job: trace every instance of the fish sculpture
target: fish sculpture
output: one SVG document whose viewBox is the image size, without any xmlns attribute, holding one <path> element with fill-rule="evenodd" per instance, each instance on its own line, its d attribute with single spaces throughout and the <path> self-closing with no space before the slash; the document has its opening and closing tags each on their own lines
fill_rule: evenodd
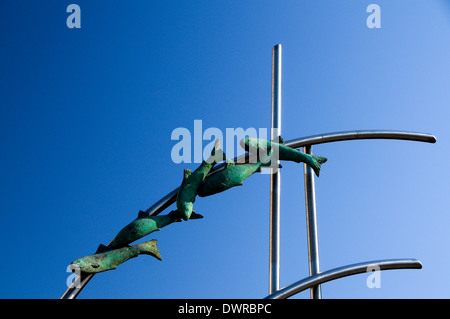
<svg viewBox="0 0 450 319">
<path fill-rule="evenodd" d="M 113 240 L 108 246 L 111 250 L 112 249 L 123 247 L 155 231 L 158 231 L 162 228 L 174 222 L 181 222 L 181 217 L 176 209 L 165 215 L 150 216 L 146 213 L 141 210 L 138 215 L 138 218 L 123 228 L 116 236 Z M 198 219 L 203 218 L 203 216 L 195 213 L 193 210 L 190 219 Z"/>
<path fill-rule="evenodd" d="M 296 149 L 286 146 L 282 138 L 279 136 L 278 142 L 255 138 L 249 137 L 241 140 L 240 145 L 247 151 L 254 154 L 258 152 L 263 154 L 267 154 L 268 150 L 273 149 L 275 153 L 276 148 L 278 151 L 278 159 L 280 160 L 293 161 L 298 163 L 302 162 L 310 166 L 318 177 L 320 173 L 321 165 L 327 161 L 327 158 L 320 156 L 316 155 L 312 155 L 304 153 Z"/>
<path fill-rule="evenodd" d="M 161 261 L 161 257 L 157 246 L 157 240 L 151 240 L 137 245 L 131 246 L 110 250 L 101 244 L 96 254 L 87 256 L 77 259 L 71 263 L 71 269 L 79 268 L 81 272 L 90 274 L 94 273 L 98 273 L 110 270 L 116 269 L 117 266 L 132 258 L 136 257 L 142 254 L 150 255 Z"/>
<path fill-rule="evenodd" d="M 254 163 L 235 163 L 231 160 L 227 160 L 225 168 L 212 174 L 205 180 L 201 183 L 197 193 L 201 197 L 209 196 L 211 195 L 222 192 L 230 188 L 243 185 L 243 181 L 254 173 L 256 172 L 260 172 L 262 167 L 267 165 L 263 163 L 269 162 L 272 154 L 271 150 L 262 161 L 257 161 Z"/>
<path fill-rule="evenodd" d="M 193 202 L 194 204 L 198 188 L 203 180 L 204 180 L 214 165 L 226 159 L 224 152 L 220 148 L 220 141 L 217 139 L 208 160 L 202 162 L 198 168 L 193 172 L 189 169 L 184 169 L 184 177 L 181 185 L 178 191 L 176 203 L 179 214 L 183 220 L 189 220 L 193 210 Z"/>
</svg>

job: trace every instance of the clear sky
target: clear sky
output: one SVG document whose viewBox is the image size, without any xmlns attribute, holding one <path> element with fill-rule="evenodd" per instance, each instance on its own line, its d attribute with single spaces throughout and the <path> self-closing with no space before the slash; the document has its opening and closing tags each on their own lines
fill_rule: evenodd
<svg viewBox="0 0 450 319">
<path fill-rule="evenodd" d="M 374 129 L 414 131 L 435 134 L 437 144 L 380 140 L 340 142 L 313 147 L 315 153 L 329 158 L 316 182 L 320 263 L 321 271 L 364 261 L 395 258 L 418 258 L 423 264 L 422 270 L 393 270 L 381 272 L 381 288 L 367 288 L 367 273 L 322 284 L 323 298 L 449 298 L 449 248 L 450 79 L 450 1 L 439 0 L 267 1 L 207 0 L 185 1 L 0 1 L 0 171 L 1 271 L 0 298 L 60 298 L 66 289 L 67 265 L 74 259 L 94 253 L 100 243 L 107 244 L 121 228 L 181 183 L 184 168 L 196 168 L 198 163 L 173 163 L 170 152 L 176 143 L 170 136 L 175 129 L 183 126 L 193 133 L 195 120 L 202 120 L 203 132 L 208 128 L 268 128 L 270 124 L 272 47 L 279 43 L 283 45 L 282 104 L 282 135 L 285 140 L 327 132 Z M 269 175 L 254 174 L 242 186 L 210 197 L 198 198 L 193 208 L 205 218 L 173 224 L 139 241 L 158 239 L 162 262 L 144 255 L 120 265 L 116 270 L 96 275 L 78 298 L 262 298 L 268 294 L 269 268 Z M 281 174 L 281 287 L 308 276 L 303 164 L 285 162 Z M 381 28 L 368 28 L 366 7 L 374 2 L 381 8 Z M 81 7 L 81 28 L 67 28 L 67 8 L 73 2 Z M 309 298 L 308 290 L 294 298 Z"/>
</svg>

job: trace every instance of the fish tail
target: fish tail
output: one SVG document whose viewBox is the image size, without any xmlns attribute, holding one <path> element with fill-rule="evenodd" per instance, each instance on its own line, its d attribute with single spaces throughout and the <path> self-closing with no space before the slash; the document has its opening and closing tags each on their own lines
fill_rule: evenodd
<svg viewBox="0 0 450 319">
<path fill-rule="evenodd" d="M 172 211 L 168 213 L 168 216 L 174 220 L 174 222 L 181 222 L 181 215 L 180 215 L 178 210 L 172 210 Z"/>
<path fill-rule="evenodd" d="M 197 213 L 193 210 L 192 211 L 190 218 L 191 219 L 202 219 L 203 217 L 203 216 Z"/>
<path fill-rule="evenodd" d="M 168 215 L 172 217 L 175 221 L 176 222 L 181 222 L 182 218 L 178 210 L 172 210 Z M 193 209 L 192 211 L 189 219 L 199 219 L 203 218 L 203 216 L 199 214 L 197 214 Z"/>
<path fill-rule="evenodd" d="M 158 249 L 156 245 L 157 245 L 158 241 L 154 239 L 153 240 L 147 241 L 137 245 L 137 246 L 139 249 L 140 254 L 146 254 L 154 257 L 158 259 L 158 260 L 162 260 Z"/>
<path fill-rule="evenodd" d="M 321 164 L 325 163 L 327 160 L 327 158 L 320 156 L 316 155 L 312 155 L 312 162 L 310 166 L 311 166 L 317 176 L 319 176 L 320 171 L 321 167 Z"/>
</svg>

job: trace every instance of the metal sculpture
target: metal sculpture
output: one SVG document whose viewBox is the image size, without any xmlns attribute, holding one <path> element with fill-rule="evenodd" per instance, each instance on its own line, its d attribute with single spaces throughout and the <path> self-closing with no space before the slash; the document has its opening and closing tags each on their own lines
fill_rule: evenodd
<svg viewBox="0 0 450 319">
<path fill-rule="evenodd" d="M 231 160 L 226 160 L 225 168 L 218 172 L 213 174 L 200 184 L 198 191 L 198 196 L 203 197 L 213 195 L 224 191 L 235 186 L 242 186 L 244 180 L 256 172 L 260 172 L 262 167 L 266 165 L 265 163 L 269 162 L 272 155 L 272 151 L 270 151 L 264 158 L 253 163 L 252 162 L 246 163 L 236 163 Z"/>
<path fill-rule="evenodd" d="M 264 145 L 265 149 L 269 153 L 255 163 L 238 163 L 228 160 L 224 169 L 211 176 L 205 181 L 208 174 L 217 163 L 226 159 L 225 153 L 220 148 L 220 141 L 217 140 L 208 159 L 202 162 L 194 172 L 185 169 L 182 183 L 177 193 L 177 210 L 172 211 L 166 215 L 160 216 L 149 216 L 143 211 L 139 211 L 138 218 L 123 228 L 108 246 L 100 245 L 96 254 L 80 258 L 71 263 L 72 268 L 78 267 L 81 272 L 92 274 L 114 269 L 120 264 L 141 254 L 150 254 L 161 260 L 159 252 L 156 248 L 156 240 L 129 247 L 127 245 L 174 222 L 179 222 L 183 220 L 204 218 L 193 210 L 193 204 L 197 195 L 202 197 L 212 195 L 226 190 L 232 187 L 242 185 L 244 180 L 256 172 L 260 171 L 262 166 L 271 161 L 274 146 L 270 146 L 271 141 L 259 140 L 260 145 Z M 288 153 L 285 149 L 282 154 Z"/>
<path fill-rule="evenodd" d="M 134 258 L 142 254 L 149 255 L 161 260 L 161 257 L 158 249 L 156 246 L 158 240 L 151 240 L 137 245 L 110 250 L 106 246 L 100 245 L 100 246 L 96 254 L 80 258 L 71 263 L 72 268 L 77 267 L 84 273 L 97 273 L 115 269 L 119 265 L 132 258 Z"/>
<path fill-rule="evenodd" d="M 162 228 L 174 222 L 181 222 L 181 217 L 178 210 L 174 210 L 169 213 L 165 215 L 159 216 L 150 216 L 141 210 L 138 215 L 138 218 L 123 228 L 116 236 L 110 244 L 108 249 L 113 249 L 123 247 L 141 238 L 146 236 L 155 231 L 158 231 Z M 195 213 L 193 210 L 191 213 L 190 219 L 198 219 L 203 218 L 203 216 Z"/>
<path fill-rule="evenodd" d="M 211 156 L 207 160 L 202 162 L 198 168 L 193 172 L 191 170 L 187 169 L 184 170 L 184 177 L 177 196 L 177 205 L 178 211 L 181 216 L 184 220 L 188 220 L 190 218 L 197 193 L 200 184 L 206 177 L 215 164 L 224 160 L 225 160 L 225 155 L 220 148 L 220 142 L 221 141 L 217 140 L 211 153 Z"/>
<path fill-rule="evenodd" d="M 286 146 L 284 141 L 281 136 L 278 137 L 279 143 L 272 141 L 262 140 L 264 139 L 250 138 L 252 137 L 241 139 L 240 145 L 247 151 L 252 154 L 259 153 L 267 153 L 267 151 L 271 149 L 275 154 L 274 155 L 280 160 L 293 161 L 297 163 L 303 162 L 312 168 L 317 176 L 319 176 L 320 172 L 321 165 L 327 161 L 327 158 L 320 156 L 316 155 L 306 154 L 296 149 L 291 148 Z"/>
<path fill-rule="evenodd" d="M 280 203 L 280 171 L 274 171 L 271 177 L 270 226 L 270 235 L 269 294 L 265 299 L 284 299 L 306 289 L 311 289 L 311 299 L 321 298 L 320 284 L 336 279 L 368 271 L 368 266 L 377 266 L 379 270 L 398 269 L 418 269 L 422 267 L 420 261 L 413 259 L 380 260 L 349 265 L 321 272 L 319 266 L 318 240 L 315 198 L 314 175 L 319 176 L 321 165 L 328 160 L 324 157 L 312 154 L 312 145 L 332 142 L 361 139 L 393 139 L 435 143 L 436 139 L 433 135 L 422 133 L 394 131 L 352 131 L 322 134 L 291 140 L 284 142 L 280 136 L 281 132 L 281 45 L 277 45 L 273 48 L 272 71 L 272 133 L 270 141 L 250 138 L 243 139 L 240 144 L 249 154 L 218 164 L 226 158 L 217 140 L 208 160 L 204 161 L 194 172 L 184 169 L 184 177 L 180 187 L 173 190 L 145 211 L 141 211 L 135 220 L 123 228 L 107 246 L 101 245 L 95 254 L 74 260 L 72 264 L 80 269 L 81 273 L 63 295 L 61 299 L 71 299 L 76 297 L 96 273 L 114 269 L 120 264 L 141 254 L 148 254 L 162 260 L 156 247 L 157 241 L 153 240 L 129 247 L 128 244 L 139 239 L 172 223 L 183 220 L 198 219 L 203 217 L 193 211 L 193 204 L 197 195 L 201 197 L 212 195 L 242 184 L 244 180 L 263 167 L 280 167 L 277 160 L 286 160 L 304 164 L 305 180 L 305 195 L 310 276 L 284 288 L 279 289 Z M 178 209 L 162 216 L 157 216 L 174 202 Z M 303 147 L 303 152 L 296 149 Z"/>
</svg>

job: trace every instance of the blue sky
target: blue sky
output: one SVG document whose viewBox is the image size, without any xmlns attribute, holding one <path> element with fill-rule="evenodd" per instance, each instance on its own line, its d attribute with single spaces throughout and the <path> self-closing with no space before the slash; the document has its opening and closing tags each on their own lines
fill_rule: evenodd
<svg viewBox="0 0 450 319">
<path fill-rule="evenodd" d="M 450 110 L 450 2 L 442 0 L 378 1 L 210 1 L 80 1 L 0 1 L 0 87 L 1 97 L 0 118 L 1 234 L 2 252 L 0 298 L 58 298 L 66 291 L 67 265 L 74 259 L 94 253 L 100 243 L 107 244 L 123 226 L 181 183 L 184 168 L 196 168 L 196 163 L 173 163 L 171 132 L 178 127 L 194 129 L 194 120 L 202 120 L 203 128 L 268 128 L 270 124 L 272 46 L 283 44 L 282 104 L 282 134 L 285 140 L 327 132 L 370 129 L 404 130 L 435 134 L 437 144 L 379 140 L 343 142 L 314 146 L 314 152 L 329 158 L 316 182 L 320 262 L 322 271 L 358 262 L 394 258 L 418 258 L 424 269 L 381 272 L 381 288 L 369 289 L 366 285 L 367 274 L 344 278 L 322 285 L 323 298 L 448 298 L 449 276 L 445 270 L 450 261 L 449 211 Z M 262 298 L 268 294 L 269 248 L 269 176 L 259 174 L 247 179 L 242 187 L 195 201 L 195 210 L 206 218 L 172 225 L 141 240 L 158 239 L 163 262 L 144 256 L 128 261 L 113 271 L 96 275 L 78 298 Z M 303 166 L 295 163 L 284 163 L 281 175 L 281 287 L 308 276 Z M 66 7 L 73 2 L 81 7 L 81 29 L 68 29 Z M 381 29 L 368 29 L 366 7 L 373 2 L 381 7 Z M 294 298 L 309 298 L 308 290 Z"/>
</svg>

